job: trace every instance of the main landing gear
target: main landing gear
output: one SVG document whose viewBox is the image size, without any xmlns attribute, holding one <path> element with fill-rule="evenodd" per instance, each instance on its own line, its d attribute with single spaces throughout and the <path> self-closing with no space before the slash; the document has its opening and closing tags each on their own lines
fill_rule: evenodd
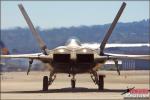
<svg viewBox="0 0 150 100">
<path fill-rule="evenodd" d="M 98 84 L 98 90 L 104 90 L 104 79 L 105 75 L 98 75 L 96 71 L 94 71 L 91 73 L 91 77 L 93 81 L 97 86 Z"/>
<path fill-rule="evenodd" d="M 48 76 L 44 76 L 43 79 L 43 91 L 48 91 L 48 86 L 51 85 L 54 80 L 55 80 L 56 76 L 56 74 L 55 76 L 53 72 L 51 72 L 48 80 Z"/>
<path fill-rule="evenodd" d="M 105 75 L 98 75 L 96 71 L 92 71 L 91 73 L 91 77 L 93 81 L 97 86 L 98 84 L 98 90 L 104 90 L 104 79 Z M 54 80 L 55 80 L 56 76 L 53 71 L 52 73 L 51 71 L 49 78 L 47 77 L 49 76 L 44 76 L 43 79 L 43 91 L 48 91 L 48 86 L 51 85 Z M 76 84 L 75 74 L 71 75 L 73 76 L 71 80 L 71 85 L 72 89 L 74 89 Z"/>
<path fill-rule="evenodd" d="M 43 79 L 43 91 L 47 91 L 48 89 L 48 76 L 44 76 Z"/>
</svg>

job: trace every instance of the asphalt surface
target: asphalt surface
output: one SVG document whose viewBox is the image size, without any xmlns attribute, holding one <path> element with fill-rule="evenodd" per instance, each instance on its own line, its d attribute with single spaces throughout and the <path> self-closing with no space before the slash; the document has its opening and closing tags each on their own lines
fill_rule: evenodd
<svg viewBox="0 0 150 100">
<path fill-rule="evenodd" d="M 51 99 L 122 99 L 124 98 L 126 94 L 122 95 L 121 94 L 126 91 L 127 87 L 130 88 L 134 87 L 138 89 L 142 89 L 144 88 L 149 89 L 149 72 L 147 71 L 127 71 L 121 72 L 121 76 L 118 76 L 116 71 L 100 71 L 101 74 L 105 74 L 106 76 L 104 80 L 105 82 L 104 88 L 106 88 L 102 91 L 98 91 L 98 89 L 97 85 L 95 85 L 91 79 L 89 74 L 81 74 L 76 76 L 76 87 L 75 89 L 71 89 L 71 84 L 70 80 L 71 78 L 70 76 L 69 78 L 67 74 L 58 74 L 55 81 L 54 82 L 50 87 L 49 85 L 49 89 L 47 92 L 43 92 L 42 89 L 42 79 L 44 75 L 49 75 L 49 73 L 47 72 L 32 72 L 27 77 L 26 72 L 8 72 L 2 73 L 1 78 L 1 99 Z"/>
</svg>

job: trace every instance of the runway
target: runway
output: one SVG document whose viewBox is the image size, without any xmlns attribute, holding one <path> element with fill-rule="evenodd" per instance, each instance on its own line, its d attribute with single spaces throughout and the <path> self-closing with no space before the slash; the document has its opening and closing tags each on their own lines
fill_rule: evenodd
<svg viewBox="0 0 150 100">
<path fill-rule="evenodd" d="M 127 88 L 127 87 L 131 88 L 132 87 L 144 89 L 142 88 L 148 88 L 149 90 L 149 71 L 122 71 L 120 76 L 118 76 L 116 71 L 101 71 L 98 73 L 105 74 L 106 76 L 104 80 L 105 82 L 104 88 L 106 88 L 102 91 L 98 91 L 97 86 L 98 85 L 95 85 L 91 79 L 90 74 L 80 74 L 76 76 L 76 87 L 75 89 L 71 89 L 71 85 L 70 81 L 71 77 L 70 76 L 69 78 L 67 74 L 57 74 L 56 80 L 54 82 L 50 87 L 49 85 L 49 89 L 47 92 L 43 92 L 42 89 L 42 83 L 43 79 L 42 79 L 44 75 L 49 75 L 49 72 L 32 72 L 27 77 L 26 72 L 6 72 L 2 73 L 1 78 L 1 99 L 123 99 L 125 95 L 121 95 Z"/>
</svg>

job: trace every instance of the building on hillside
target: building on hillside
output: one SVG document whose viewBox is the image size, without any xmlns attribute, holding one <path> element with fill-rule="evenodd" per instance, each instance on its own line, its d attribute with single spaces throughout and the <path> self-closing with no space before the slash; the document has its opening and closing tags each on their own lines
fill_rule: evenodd
<svg viewBox="0 0 150 100">
<path fill-rule="evenodd" d="M 117 63 L 119 64 L 119 68 L 122 70 L 150 70 L 150 62 L 147 60 L 122 60 L 121 62 L 121 60 Z M 113 61 L 107 61 L 103 67 L 102 68 L 102 69 L 109 70 L 116 70 L 116 69 L 115 65 Z"/>
<path fill-rule="evenodd" d="M 123 60 L 122 63 L 121 69 L 124 70 L 150 70 L 150 62 L 146 60 Z"/>
</svg>

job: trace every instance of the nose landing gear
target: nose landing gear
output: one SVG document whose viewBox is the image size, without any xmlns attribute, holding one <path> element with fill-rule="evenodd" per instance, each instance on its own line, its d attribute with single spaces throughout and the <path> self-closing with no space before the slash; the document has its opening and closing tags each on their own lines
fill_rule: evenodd
<svg viewBox="0 0 150 100">
<path fill-rule="evenodd" d="M 73 78 L 71 80 L 71 85 L 72 89 L 74 89 L 76 84 L 75 74 L 74 76 L 73 74 Z"/>
<path fill-rule="evenodd" d="M 71 85 L 73 90 L 75 87 L 76 81 L 75 80 L 71 80 Z"/>
</svg>

